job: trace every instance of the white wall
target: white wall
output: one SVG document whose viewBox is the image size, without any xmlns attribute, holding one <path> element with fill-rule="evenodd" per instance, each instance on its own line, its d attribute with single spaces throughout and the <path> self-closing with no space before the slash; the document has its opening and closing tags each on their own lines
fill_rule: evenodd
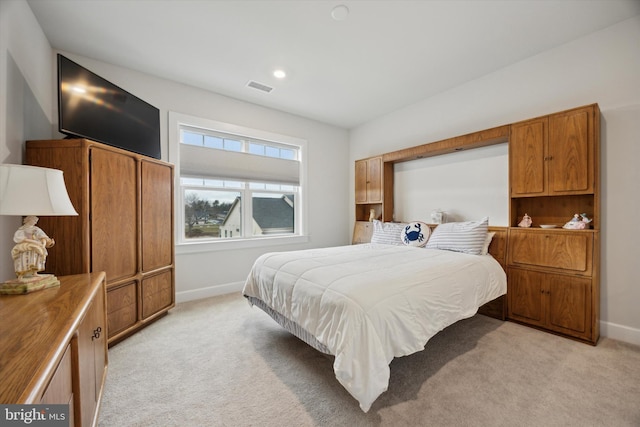
<svg viewBox="0 0 640 427">
<path fill-rule="evenodd" d="M 51 89 L 54 79 L 51 48 L 31 10 L 24 0 L 1 0 L 0 5 L 0 163 L 22 164 L 24 141 L 30 139 L 43 139 L 51 137 L 51 118 L 53 114 L 54 99 Z M 0 281 L 15 277 L 10 251 L 12 246 L 13 233 L 21 224 L 21 217 L 0 216 Z"/>
<path fill-rule="evenodd" d="M 599 104 L 602 112 L 602 216 L 601 331 L 603 335 L 640 344 L 640 287 L 637 278 L 637 260 L 640 259 L 640 223 L 634 220 L 636 212 L 640 212 L 638 160 L 640 159 L 640 16 L 543 53 L 385 116 L 350 131 L 350 187 L 353 192 L 353 162 L 358 159 L 506 124 L 595 102 Z M 420 191 L 420 200 L 437 197 L 443 186 L 446 190 L 448 179 L 434 180 L 425 166 L 422 172 L 417 168 L 410 173 L 416 187 L 410 191 Z M 428 218 L 429 206 L 426 201 L 422 209 L 396 197 L 396 213 L 409 210 L 410 218 L 396 218 L 402 220 Z M 482 161 L 466 167 L 469 181 L 486 174 L 503 176 L 505 168 L 487 167 Z M 473 217 L 484 216 L 492 207 L 489 200 L 486 205 L 478 205 L 464 214 Z M 459 206 L 436 206 L 445 209 L 463 209 L 465 197 L 462 197 Z M 414 189 L 434 183 L 432 192 Z M 354 218 L 352 202 L 351 218 Z M 506 200 L 502 203 L 508 209 Z"/>
<path fill-rule="evenodd" d="M 508 216 L 508 144 L 501 144 L 400 163 L 394 165 L 394 212 L 396 220 L 407 222 L 417 220 L 430 222 L 430 215 L 433 210 L 442 210 L 445 214 L 447 222 L 469 220 L 476 220 L 488 216 L 490 225 L 507 226 L 509 221 Z M 464 198 L 464 204 L 459 203 Z"/>
<path fill-rule="evenodd" d="M 163 159 L 168 159 L 168 110 L 308 140 L 308 241 L 303 244 L 180 255 L 176 256 L 176 287 L 178 300 L 215 294 L 239 289 L 256 257 L 269 250 L 287 250 L 311 247 L 344 245 L 350 243 L 348 184 L 349 157 L 348 134 L 346 130 L 278 111 L 239 101 L 219 95 L 65 52 L 61 52 L 66 56 L 129 91 L 160 109 L 162 150 Z M 5 163 L 22 163 L 25 140 L 57 137 L 57 119 L 55 55 L 25 0 L 1 0 L 0 5 L 0 76 L 1 99 L 6 101 L 0 113 L 0 160 Z M 13 233 L 20 224 L 20 217 L 0 217 L 0 280 L 12 277 L 13 268 L 10 255 Z M 58 240 L 65 237 L 51 236 Z"/>
<path fill-rule="evenodd" d="M 254 260 L 263 253 L 275 250 L 290 250 L 314 247 L 343 245 L 349 243 L 348 190 L 348 131 L 342 129 L 271 109 L 240 101 L 192 87 L 69 53 L 60 52 L 74 61 L 159 108 L 161 121 L 162 159 L 168 160 L 168 112 L 171 111 L 298 138 L 306 140 L 308 145 L 308 221 L 309 243 L 300 244 L 209 252 L 183 253 L 176 251 L 176 290 L 177 302 L 240 290 Z"/>
</svg>

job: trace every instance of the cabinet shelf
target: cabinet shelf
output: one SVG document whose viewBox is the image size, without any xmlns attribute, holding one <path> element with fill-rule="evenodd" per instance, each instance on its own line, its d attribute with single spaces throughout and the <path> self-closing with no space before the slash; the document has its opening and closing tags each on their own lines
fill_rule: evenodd
<svg viewBox="0 0 640 427">
<path fill-rule="evenodd" d="M 538 227 L 542 224 L 551 224 L 560 227 L 570 220 L 576 213 L 580 214 L 585 213 L 593 220 L 589 225 L 595 229 L 599 229 L 599 218 L 596 212 L 596 203 L 594 195 L 567 195 L 563 196 L 518 197 L 511 198 L 511 225 L 516 227 L 526 213 L 532 218 L 534 228 Z"/>
</svg>

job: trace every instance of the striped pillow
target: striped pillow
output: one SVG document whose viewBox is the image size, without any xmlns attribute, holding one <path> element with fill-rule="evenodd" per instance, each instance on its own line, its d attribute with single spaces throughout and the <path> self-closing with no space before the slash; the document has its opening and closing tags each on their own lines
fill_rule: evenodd
<svg viewBox="0 0 640 427">
<path fill-rule="evenodd" d="M 401 233 L 406 225 L 405 223 L 396 223 L 388 222 L 384 223 L 375 219 L 373 222 L 373 232 L 371 240 L 371 243 L 398 245 L 403 245 L 401 238 Z"/>
<path fill-rule="evenodd" d="M 488 216 L 479 221 L 473 221 L 446 223 L 438 225 L 427 242 L 426 248 L 447 250 L 469 254 L 477 255 L 481 255 L 486 240 L 488 227 Z"/>
</svg>

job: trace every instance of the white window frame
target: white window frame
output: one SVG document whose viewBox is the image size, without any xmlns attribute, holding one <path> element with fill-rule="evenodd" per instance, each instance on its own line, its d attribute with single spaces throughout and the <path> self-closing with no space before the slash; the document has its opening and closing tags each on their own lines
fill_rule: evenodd
<svg viewBox="0 0 640 427">
<path fill-rule="evenodd" d="M 304 243 L 308 242 L 307 221 L 308 217 L 307 200 L 307 141 L 303 139 L 294 137 L 193 116 L 169 111 L 169 161 L 174 164 L 175 193 L 175 237 L 177 254 L 272 246 Z M 296 146 L 299 150 L 300 162 L 300 177 L 299 190 L 296 194 L 295 234 L 289 234 L 213 240 L 209 239 L 198 241 L 197 239 L 185 240 L 184 235 L 184 195 L 180 181 L 180 126 L 202 129 L 280 144 Z M 264 190 L 253 190 L 260 193 Z"/>
</svg>

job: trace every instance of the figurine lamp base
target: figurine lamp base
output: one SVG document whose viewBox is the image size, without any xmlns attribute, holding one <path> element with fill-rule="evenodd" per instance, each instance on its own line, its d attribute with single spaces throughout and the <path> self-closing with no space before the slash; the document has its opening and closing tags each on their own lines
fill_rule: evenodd
<svg viewBox="0 0 640 427">
<path fill-rule="evenodd" d="M 55 275 L 49 274 L 45 274 L 19 279 L 13 279 L 0 283 L 0 294 L 10 295 L 21 294 L 25 294 L 44 289 L 59 286 L 60 282 Z"/>
</svg>

